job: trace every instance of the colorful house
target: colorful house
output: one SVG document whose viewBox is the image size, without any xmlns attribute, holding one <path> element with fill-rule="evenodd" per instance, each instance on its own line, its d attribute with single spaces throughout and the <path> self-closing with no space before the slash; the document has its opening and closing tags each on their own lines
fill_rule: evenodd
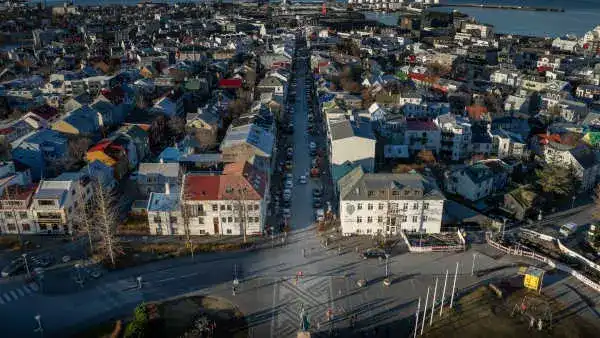
<svg viewBox="0 0 600 338">
<path fill-rule="evenodd" d="M 99 161 L 114 169 L 114 175 L 116 179 L 121 179 L 128 171 L 128 155 L 125 147 L 108 139 L 104 139 L 88 150 L 86 154 L 86 160 L 89 164 L 95 161 Z"/>
</svg>

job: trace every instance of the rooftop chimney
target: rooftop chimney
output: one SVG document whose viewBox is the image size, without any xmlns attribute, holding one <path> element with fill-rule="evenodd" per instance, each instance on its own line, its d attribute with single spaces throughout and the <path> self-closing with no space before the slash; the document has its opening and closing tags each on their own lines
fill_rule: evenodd
<svg viewBox="0 0 600 338">
<path fill-rule="evenodd" d="M 166 195 L 170 195 L 170 188 L 169 183 L 165 183 L 165 193 Z"/>
</svg>

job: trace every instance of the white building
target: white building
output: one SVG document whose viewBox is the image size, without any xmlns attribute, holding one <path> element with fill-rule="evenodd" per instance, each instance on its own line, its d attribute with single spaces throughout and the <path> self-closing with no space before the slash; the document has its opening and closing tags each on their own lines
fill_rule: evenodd
<svg viewBox="0 0 600 338">
<path fill-rule="evenodd" d="M 327 120 L 329 155 L 332 167 L 344 165 L 348 162 L 361 165 L 367 171 L 373 171 L 375 167 L 375 149 L 376 141 L 372 131 L 369 119 L 365 117 L 356 115 L 349 114 L 344 116 L 333 116 L 333 114 L 327 114 Z"/>
<path fill-rule="evenodd" d="M 436 122 L 441 129 L 440 156 L 453 161 L 458 161 L 470 157 L 472 150 L 472 136 L 471 125 L 468 118 L 457 116 L 451 113 L 450 113 L 439 116 L 436 120 Z"/>
<path fill-rule="evenodd" d="M 580 179 L 581 183 L 580 190 L 587 191 L 594 189 L 600 173 L 600 166 L 596 158 L 596 154 L 590 149 L 584 146 L 574 147 L 550 141 L 544 145 L 543 150 L 544 159 L 547 164 L 562 167 L 569 167 L 573 169 L 576 176 Z"/>
<path fill-rule="evenodd" d="M 445 199 L 433 180 L 426 178 L 419 174 L 382 174 L 366 173 L 358 166 L 338 181 L 341 229 L 344 235 L 368 235 L 385 234 L 394 235 L 402 231 L 434 233 L 440 232 Z"/>
<path fill-rule="evenodd" d="M 0 234 L 29 234 L 38 233 L 39 229 L 34 219 L 31 207 L 32 198 L 36 187 L 32 185 L 26 187 L 17 185 L 13 185 L 4 189 L 2 197 L 0 201 Z"/>
<path fill-rule="evenodd" d="M 481 163 L 476 164 L 448 172 L 445 174 L 444 187 L 447 192 L 461 196 L 471 201 L 476 201 L 490 195 L 494 190 L 494 176 L 491 170 L 485 165 Z"/>
<path fill-rule="evenodd" d="M 45 180 L 41 181 L 33 197 L 33 200 L 31 205 L 33 218 L 37 223 L 40 232 L 53 233 L 71 233 L 79 220 L 77 215 L 93 194 L 93 189 L 90 178 L 79 173 L 63 173 L 58 177 L 51 180 Z"/>
<path fill-rule="evenodd" d="M 519 82 L 519 79 L 521 75 L 518 71 L 515 71 L 507 69 L 500 69 L 493 72 L 490 77 L 490 81 L 496 83 L 510 86 L 517 87 Z"/>
<path fill-rule="evenodd" d="M 164 193 L 158 192 L 150 192 L 147 208 L 147 214 L 150 232 L 153 235 L 186 235 L 186 229 L 180 206 L 180 197 L 178 193 L 171 193 L 170 185 L 168 183 L 164 183 Z"/>
<path fill-rule="evenodd" d="M 184 175 L 182 193 L 182 208 L 187 208 L 184 216 L 189 217 L 189 227 L 191 235 L 244 235 L 244 228 L 247 235 L 258 235 L 264 233 L 268 196 L 268 181 L 266 175 L 247 162 L 229 164 L 221 175 L 190 174 Z"/>
<path fill-rule="evenodd" d="M 404 144 L 408 146 L 410 152 L 413 154 L 417 153 L 422 150 L 427 150 L 431 151 L 435 154 L 439 153 L 441 141 L 441 130 L 433 120 L 416 120 L 411 119 L 407 120 L 404 135 Z"/>
</svg>

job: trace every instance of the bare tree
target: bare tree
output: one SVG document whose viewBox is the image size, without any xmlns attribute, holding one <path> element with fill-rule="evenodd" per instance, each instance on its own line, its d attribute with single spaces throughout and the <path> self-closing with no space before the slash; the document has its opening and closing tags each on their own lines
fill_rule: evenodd
<svg viewBox="0 0 600 338">
<path fill-rule="evenodd" d="M 88 238 L 90 255 L 94 253 L 93 239 L 95 238 L 95 229 L 93 221 L 93 216 L 92 209 L 90 203 L 83 203 L 83 205 L 74 212 L 71 216 L 73 225 L 75 225 L 80 233 L 84 233 Z"/>
<path fill-rule="evenodd" d="M 116 257 L 124 252 L 123 251 L 116 233 L 117 222 L 119 218 L 118 201 L 114 192 L 106 188 L 99 181 L 92 181 L 95 186 L 92 204 L 94 212 L 93 218 L 94 226 L 97 230 L 99 239 L 98 248 L 103 255 L 110 260 L 113 267 L 116 266 Z"/>
<path fill-rule="evenodd" d="M 197 215 L 193 213 L 192 208 L 197 207 L 192 205 L 187 205 L 183 199 L 181 202 L 181 211 L 184 224 L 184 229 L 186 237 L 186 244 L 189 248 L 192 259 L 194 259 L 194 249 L 191 237 L 190 221 L 191 217 L 192 217 Z"/>
<path fill-rule="evenodd" d="M 75 138 L 69 139 L 68 144 L 68 150 L 70 157 L 73 162 L 77 162 L 82 161 L 87 151 L 92 144 L 92 140 L 87 137 L 79 137 Z"/>
<path fill-rule="evenodd" d="M 170 135 L 176 139 L 179 139 L 183 137 L 186 131 L 186 122 L 183 118 L 176 116 L 173 117 L 171 117 L 168 121 L 168 128 Z"/>
</svg>

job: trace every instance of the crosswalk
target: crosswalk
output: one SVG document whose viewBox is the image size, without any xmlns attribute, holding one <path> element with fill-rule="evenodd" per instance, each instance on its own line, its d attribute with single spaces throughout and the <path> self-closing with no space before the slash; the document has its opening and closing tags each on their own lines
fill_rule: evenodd
<svg viewBox="0 0 600 338">
<path fill-rule="evenodd" d="M 0 293 L 0 305 L 4 305 L 8 303 L 12 302 L 36 292 L 39 291 L 39 286 L 34 283 L 29 283 L 31 284 L 26 284 L 18 288 L 8 291 Z"/>
</svg>

